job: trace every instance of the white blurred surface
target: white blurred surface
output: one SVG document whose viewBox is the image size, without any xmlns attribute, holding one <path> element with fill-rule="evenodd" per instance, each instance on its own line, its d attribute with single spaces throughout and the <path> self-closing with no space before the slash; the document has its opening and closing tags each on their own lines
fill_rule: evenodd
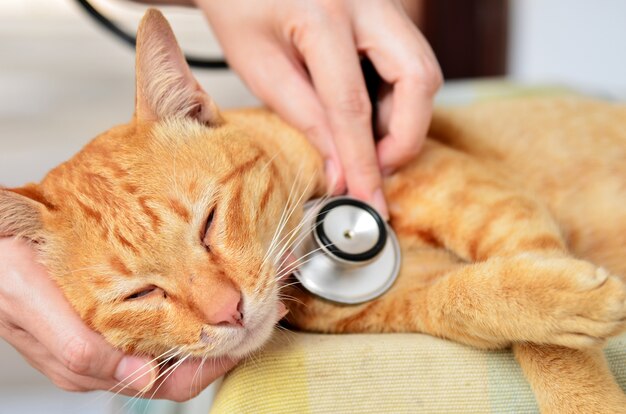
<svg viewBox="0 0 626 414">
<path fill-rule="evenodd" d="M 134 51 L 97 27 L 70 0 L 1 0 L 0 8 L 0 184 L 11 186 L 42 178 L 45 172 L 70 156 L 89 140 L 113 125 L 128 121 L 132 115 L 134 99 Z M 221 107 L 256 105 L 258 101 L 245 89 L 235 75 L 226 71 L 198 71 L 196 76 Z M 175 10 L 168 14 L 180 27 L 188 23 L 188 15 Z M 209 33 L 205 33 L 209 49 L 217 49 Z M 201 17 L 197 16 L 196 24 L 202 23 Z"/>
<path fill-rule="evenodd" d="M 626 98 L 626 0 L 511 0 L 511 26 L 509 58 L 509 67 L 512 78 L 524 82 L 557 84 L 571 86 L 601 96 Z"/>
</svg>

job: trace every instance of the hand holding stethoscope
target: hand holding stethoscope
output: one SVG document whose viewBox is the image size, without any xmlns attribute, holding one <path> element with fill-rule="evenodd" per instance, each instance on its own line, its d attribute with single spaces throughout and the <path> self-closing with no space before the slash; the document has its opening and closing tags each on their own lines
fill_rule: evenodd
<svg viewBox="0 0 626 414">
<path fill-rule="evenodd" d="M 374 205 L 385 218 L 388 214 L 382 190 L 381 174 L 388 174 L 414 157 L 421 148 L 430 122 L 433 98 L 442 81 L 439 65 L 428 43 L 405 12 L 400 0 L 257 0 L 252 3 L 248 0 L 196 0 L 196 4 L 205 12 L 230 64 L 256 95 L 287 121 L 305 133 L 326 159 L 326 175 L 329 183 L 336 183 L 334 193 L 344 193 Z M 382 139 L 375 144 L 371 120 L 372 108 L 360 64 L 360 56 L 369 58 L 380 77 L 391 87 L 380 103 L 379 133 Z"/>
<path fill-rule="evenodd" d="M 138 0 L 144 3 L 172 4 L 197 6 L 206 14 L 230 64 L 256 95 L 287 121 L 304 132 L 324 157 L 327 180 L 334 194 L 345 193 L 374 205 L 385 218 L 389 215 L 381 187 L 383 175 L 387 175 L 414 157 L 422 146 L 431 117 L 433 98 L 442 82 L 441 70 L 430 47 L 404 9 L 419 10 L 423 0 L 312 0 L 306 1 L 276 0 Z M 367 58 L 386 86 L 380 95 L 373 97 L 377 108 L 376 131 L 372 130 L 372 107 L 360 63 L 362 58 Z M 86 0 L 77 0 L 102 24 L 132 44 L 133 38 L 94 10 Z M 187 57 L 191 64 L 212 68 L 225 67 L 222 62 Z M 382 139 L 374 141 L 374 132 Z"/>
</svg>

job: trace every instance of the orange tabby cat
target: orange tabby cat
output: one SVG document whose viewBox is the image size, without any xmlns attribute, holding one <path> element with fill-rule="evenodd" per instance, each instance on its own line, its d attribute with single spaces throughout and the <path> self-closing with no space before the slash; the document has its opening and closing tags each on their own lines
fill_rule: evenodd
<svg viewBox="0 0 626 414">
<path fill-rule="evenodd" d="M 626 285 L 617 275 L 626 275 L 626 107 L 573 99 L 502 102 L 436 113 L 428 142 L 418 158 L 384 183 L 391 210 L 391 223 L 400 238 L 404 257 L 400 279 L 385 296 L 366 304 L 346 307 L 314 298 L 292 286 L 280 292 L 277 254 L 300 219 L 303 202 L 324 193 L 321 159 L 304 137 L 264 110 L 240 110 L 221 113 L 193 77 L 164 18 L 156 11 L 147 12 L 138 32 L 136 113 L 130 123 L 113 128 L 95 139 L 73 158 L 50 172 L 41 183 L 0 191 L 0 236 L 15 236 L 32 240 L 41 252 L 42 260 L 79 315 L 113 345 L 131 353 L 158 355 L 173 348 L 185 354 L 201 356 L 245 355 L 261 346 L 270 336 L 275 320 L 284 311 L 278 296 L 285 292 L 301 300 L 290 307 L 289 322 L 304 329 L 327 332 L 422 332 L 485 348 L 512 347 L 537 396 L 542 411 L 558 413 L 626 412 L 626 398 L 608 370 L 600 349 L 606 338 L 625 331 Z"/>
</svg>

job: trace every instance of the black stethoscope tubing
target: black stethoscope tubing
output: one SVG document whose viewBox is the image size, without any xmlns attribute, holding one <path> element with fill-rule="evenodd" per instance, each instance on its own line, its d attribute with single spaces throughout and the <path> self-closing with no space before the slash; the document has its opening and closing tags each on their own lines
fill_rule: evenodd
<svg viewBox="0 0 626 414">
<path fill-rule="evenodd" d="M 87 0 L 76 0 L 77 2 L 88 15 L 102 27 L 103 27 L 129 45 L 134 48 L 136 47 L 136 36 L 129 33 L 124 30 L 102 14 Z M 227 62 L 223 59 L 200 58 L 184 54 L 189 65 L 196 68 L 213 69 L 229 69 Z"/>
</svg>

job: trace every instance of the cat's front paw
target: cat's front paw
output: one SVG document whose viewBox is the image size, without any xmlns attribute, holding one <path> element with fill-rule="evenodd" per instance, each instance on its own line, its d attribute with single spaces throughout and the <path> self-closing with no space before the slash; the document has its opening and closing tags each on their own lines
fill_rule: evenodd
<svg viewBox="0 0 626 414">
<path fill-rule="evenodd" d="M 555 344 L 573 348 L 583 348 L 602 344 L 605 340 L 626 330 L 626 283 L 619 278 L 611 275 L 605 270 L 585 261 L 569 259 L 550 259 L 541 265 L 547 269 L 543 275 L 547 279 L 545 289 L 537 295 L 538 305 L 544 316 L 540 323 L 545 331 L 545 337 L 539 342 Z"/>
</svg>

